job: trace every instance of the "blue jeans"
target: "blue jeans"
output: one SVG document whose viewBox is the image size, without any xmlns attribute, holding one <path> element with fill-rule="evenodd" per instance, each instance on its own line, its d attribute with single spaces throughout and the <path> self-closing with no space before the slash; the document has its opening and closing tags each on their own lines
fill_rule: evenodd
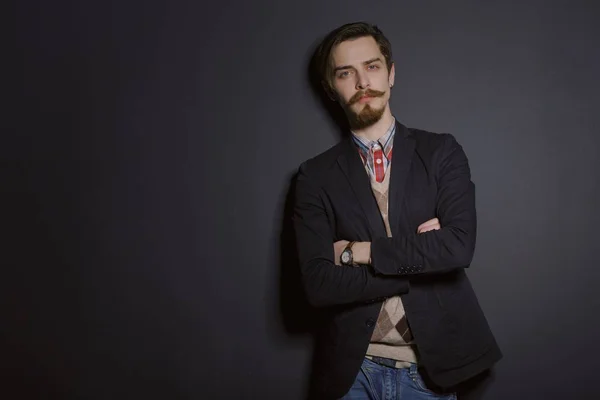
<svg viewBox="0 0 600 400">
<path fill-rule="evenodd" d="M 378 364 L 366 358 L 365 358 L 358 374 L 350 390 L 341 400 L 367 399 L 372 400 L 430 400 L 434 399 L 455 400 L 458 398 L 455 393 L 438 394 L 427 388 L 414 363 L 410 368 L 403 368 L 399 369 Z"/>
</svg>

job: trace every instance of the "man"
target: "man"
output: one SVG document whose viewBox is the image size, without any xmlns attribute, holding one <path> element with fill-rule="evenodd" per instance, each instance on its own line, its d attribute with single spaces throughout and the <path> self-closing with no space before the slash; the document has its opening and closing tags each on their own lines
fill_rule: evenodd
<svg viewBox="0 0 600 400">
<path fill-rule="evenodd" d="M 408 128 L 394 119 L 389 106 L 390 93 L 395 81 L 395 72 L 390 43 L 376 26 L 363 23 L 351 23 L 334 30 L 322 42 L 317 52 L 318 67 L 326 93 L 343 108 L 350 126 L 350 136 L 325 152 L 303 163 L 299 168 L 293 217 L 304 289 L 311 304 L 324 309 L 327 319 L 319 338 L 315 376 L 315 394 L 321 398 L 367 399 L 456 399 L 455 386 L 489 368 L 501 358 L 501 353 L 491 332 L 464 270 L 470 264 L 474 252 L 476 231 L 475 195 L 467 157 L 453 136 Z"/>
</svg>

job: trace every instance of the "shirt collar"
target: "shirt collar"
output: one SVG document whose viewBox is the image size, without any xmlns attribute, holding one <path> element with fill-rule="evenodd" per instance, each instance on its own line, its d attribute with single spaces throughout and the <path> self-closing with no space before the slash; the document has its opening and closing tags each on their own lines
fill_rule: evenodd
<svg viewBox="0 0 600 400">
<path fill-rule="evenodd" d="M 369 152 L 373 144 L 378 142 L 386 154 L 387 154 L 393 145 L 393 140 L 396 128 L 396 122 L 395 118 L 392 118 L 392 122 L 385 134 L 376 141 L 372 141 L 366 138 L 359 136 L 352 132 L 352 137 L 355 143 L 361 151 Z"/>
</svg>

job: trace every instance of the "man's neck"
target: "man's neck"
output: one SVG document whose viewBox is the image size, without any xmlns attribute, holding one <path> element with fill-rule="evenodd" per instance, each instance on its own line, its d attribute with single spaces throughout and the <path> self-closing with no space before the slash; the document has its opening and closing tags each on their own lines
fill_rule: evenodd
<svg viewBox="0 0 600 400">
<path fill-rule="evenodd" d="M 379 139 L 386 134 L 392 123 L 394 119 L 388 106 L 386 109 L 380 120 L 374 124 L 366 128 L 358 130 L 352 129 L 352 132 L 356 135 L 367 139 L 371 141 L 375 141 Z"/>
</svg>

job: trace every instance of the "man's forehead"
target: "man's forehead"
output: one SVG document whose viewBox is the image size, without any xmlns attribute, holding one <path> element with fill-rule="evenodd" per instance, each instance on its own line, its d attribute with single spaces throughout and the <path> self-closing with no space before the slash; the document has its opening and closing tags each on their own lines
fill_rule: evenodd
<svg viewBox="0 0 600 400">
<path fill-rule="evenodd" d="M 333 66 L 359 64 L 374 59 L 379 58 L 383 60 L 383 56 L 377 43 L 373 37 L 368 36 L 342 42 L 333 49 L 332 56 Z"/>
</svg>

